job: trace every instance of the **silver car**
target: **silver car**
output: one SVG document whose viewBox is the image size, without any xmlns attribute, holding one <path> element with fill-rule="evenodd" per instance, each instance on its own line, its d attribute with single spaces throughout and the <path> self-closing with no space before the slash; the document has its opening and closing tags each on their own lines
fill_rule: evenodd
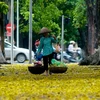
<svg viewBox="0 0 100 100">
<path fill-rule="evenodd" d="M 16 60 L 18 61 L 16 62 L 23 63 L 27 60 L 29 60 L 29 49 L 21 48 L 14 46 L 13 47 L 13 56 L 14 60 Z M 6 41 L 4 41 L 5 52 L 5 56 L 6 60 L 9 60 L 11 57 L 11 43 L 10 43 Z M 32 60 L 34 60 L 34 55 L 35 55 L 33 51 L 32 52 Z"/>
</svg>

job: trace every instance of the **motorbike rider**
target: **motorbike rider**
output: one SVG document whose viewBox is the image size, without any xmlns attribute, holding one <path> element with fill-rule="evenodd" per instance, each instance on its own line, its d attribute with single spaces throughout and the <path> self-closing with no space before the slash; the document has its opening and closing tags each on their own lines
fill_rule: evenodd
<svg viewBox="0 0 100 100">
<path fill-rule="evenodd" d="M 63 53 L 64 62 L 78 62 L 82 60 L 83 59 L 82 54 L 81 48 L 79 47 L 78 46 L 76 42 L 74 41 L 70 41 L 68 46 L 65 52 L 64 50 Z M 61 54 L 59 52 L 57 55 L 57 59 L 60 60 L 61 60 Z"/>
<path fill-rule="evenodd" d="M 70 42 L 67 49 L 67 53 L 68 53 L 74 58 L 76 58 L 77 51 L 78 47 L 75 41 L 70 41 Z"/>
</svg>

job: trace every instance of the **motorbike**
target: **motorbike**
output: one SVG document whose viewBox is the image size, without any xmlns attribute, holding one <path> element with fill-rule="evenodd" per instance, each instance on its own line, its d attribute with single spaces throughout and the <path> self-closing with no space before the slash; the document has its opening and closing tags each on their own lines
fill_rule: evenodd
<svg viewBox="0 0 100 100">
<path fill-rule="evenodd" d="M 77 51 L 75 56 L 74 58 L 73 54 L 65 51 L 62 52 L 63 60 L 63 62 L 69 62 L 67 63 L 71 62 L 74 63 L 78 63 L 83 59 L 82 50 L 81 49 Z M 59 53 L 57 53 L 57 60 L 61 60 L 61 52 Z"/>
<path fill-rule="evenodd" d="M 63 62 L 67 63 L 65 62 L 70 63 L 70 62 L 75 63 L 79 63 L 83 58 L 83 53 L 82 49 L 79 49 L 79 51 L 78 49 L 74 58 L 73 54 L 66 51 L 63 51 L 63 55 L 62 53 L 63 58 Z M 57 61 L 61 61 L 61 50 L 58 54 L 57 52 L 56 55 L 54 53 L 54 59 L 59 60 Z M 37 56 L 37 54 L 35 54 L 35 57 L 37 61 L 41 61 L 41 60 L 43 56 L 41 51 L 41 54 Z"/>
</svg>

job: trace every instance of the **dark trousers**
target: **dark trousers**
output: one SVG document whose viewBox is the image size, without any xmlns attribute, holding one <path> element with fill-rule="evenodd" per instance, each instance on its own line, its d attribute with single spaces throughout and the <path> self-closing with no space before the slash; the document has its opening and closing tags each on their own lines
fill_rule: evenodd
<svg viewBox="0 0 100 100">
<path fill-rule="evenodd" d="M 43 56 L 43 62 L 45 70 L 48 70 L 48 63 L 50 66 L 51 62 L 52 58 L 53 60 L 53 52 L 52 54 L 45 56 Z"/>
</svg>

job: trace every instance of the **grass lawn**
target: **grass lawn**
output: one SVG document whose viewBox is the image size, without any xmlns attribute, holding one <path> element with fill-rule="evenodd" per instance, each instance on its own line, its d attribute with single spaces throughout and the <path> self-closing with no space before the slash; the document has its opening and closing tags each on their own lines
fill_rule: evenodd
<svg viewBox="0 0 100 100">
<path fill-rule="evenodd" d="M 2 65 L 2 68 L 0 68 L 0 100 L 100 100 L 100 66 L 80 66 L 76 64 L 67 64 L 68 69 L 65 73 L 61 74 L 54 74 L 47 76 L 42 75 L 44 74 L 38 75 L 31 74 L 28 70 L 28 66 L 30 65 L 19 64 L 21 65 L 18 64 L 14 65 Z M 99 67 L 97 68 L 90 68 L 92 67 Z"/>
</svg>

